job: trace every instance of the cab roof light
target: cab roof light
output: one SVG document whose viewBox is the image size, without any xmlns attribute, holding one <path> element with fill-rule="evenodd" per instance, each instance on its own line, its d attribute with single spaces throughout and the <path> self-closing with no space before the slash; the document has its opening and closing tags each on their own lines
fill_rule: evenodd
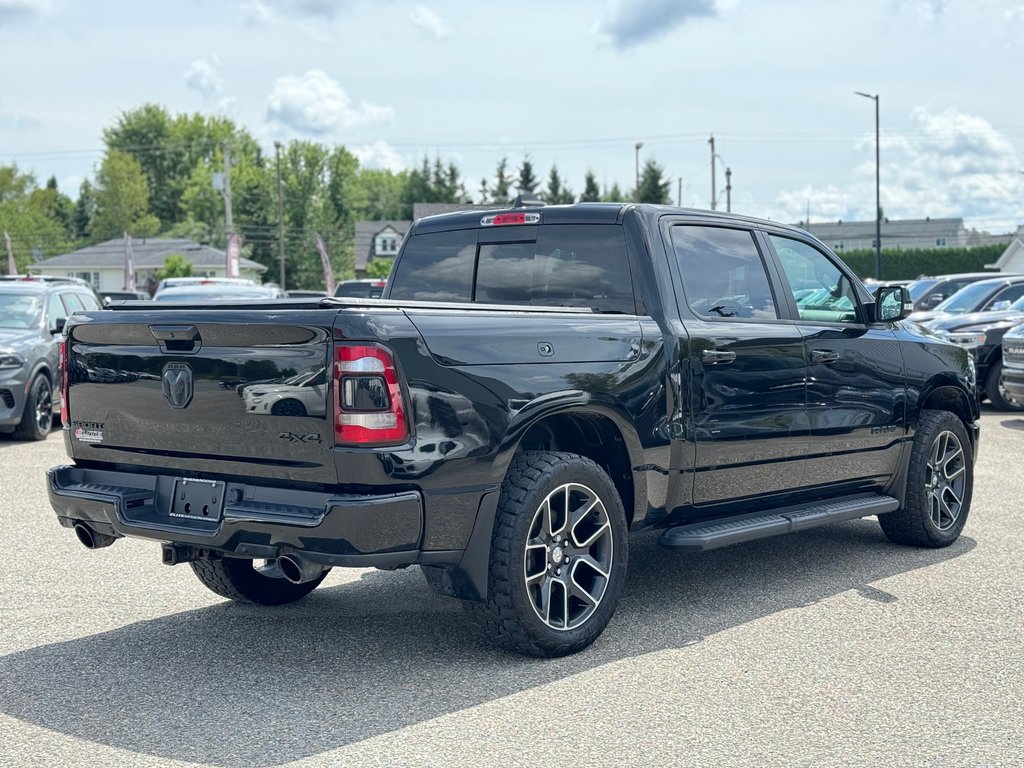
<svg viewBox="0 0 1024 768">
<path fill-rule="evenodd" d="M 536 224 L 540 222 L 540 213 L 515 212 L 492 215 L 482 217 L 481 222 L 481 226 L 494 226 Z"/>
</svg>

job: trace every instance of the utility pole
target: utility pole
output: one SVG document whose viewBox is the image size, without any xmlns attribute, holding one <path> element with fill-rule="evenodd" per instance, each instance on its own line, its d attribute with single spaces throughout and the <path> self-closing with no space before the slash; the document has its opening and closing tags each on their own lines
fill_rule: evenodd
<svg viewBox="0 0 1024 768">
<path fill-rule="evenodd" d="M 876 220 L 875 259 L 875 280 L 881 280 L 882 274 L 881 243 L 881 227 L 882 209 L 880 203 L 880 147 L 879 94 L 872 95 L 864 92 L 853 92 L 857 95 L 874 100 L 875 104 L 876 183 Z"/>
<path fill-rule="evenodd" d="M 729 213 L 731 213 L 731 168 L 727 167 L 725 172 L 726 178 L 727 211 Z"/>
<path fill-rule="evenodd" d="M 683 180 L 681 176 L 678 179 L 677 205 L 677 206 L 681 207 L 681 203 L 682 183 Z"/>
<path fill-rule="evenodd" d="M 226 141 L 223 147 L 223 159 L 224 175 L 223 188 L 221 191 L 225 201 L 225 215 L 226 235 L 228 239 L 234 234 L 233 225 L 232 199 L 231 186 L 231 165 L 230 146 Z"/>
<path fill-rule="evenodd" d="M 709 137 L 709 141 L 711 158 L 711 200 L 710 207 L 712 211 L 717 210 L 716 179 L 716 172 L 715 161 L 716 157 L 715 148 L 715 142 L 713 134 Z"/>
<path fill-rule="evenodd" d="M 283 292 L 285 289 L 285 260 L 283 206 L 281 170 L 280 161 L 281 143 L 275 140 L 276 162 L 277 198 L 278 228 L 279 252 L 279 287 Z"/>
<path fill-rule="evenodd" d="M 639 151 L 644 146 L 643 142 L 636 142 L 635 147 L 635 185 L 634 198 L 639 192 L 640 181 L 639 162 Z"/>
</svg>

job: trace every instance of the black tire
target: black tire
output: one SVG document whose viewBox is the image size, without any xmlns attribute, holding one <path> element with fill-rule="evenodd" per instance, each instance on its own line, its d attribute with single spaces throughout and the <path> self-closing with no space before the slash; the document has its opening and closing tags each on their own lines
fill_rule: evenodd
<svg viewBox="0 0 1024 768">
<path fill-rule="evenodd" d="M 985 387 L 985 394 L 994 408 L 1001 411 L 1019 411 L 1024 410 L 1024 403 L 1015 399 L 1006 392 L 1003 386 L 1003 362 L 1000 357 L 990 368 L 986 378 Z"/>
<path fill-rule="evenodd" d="M 462 603 L 484 635 L 504 649 L 541 657 L 560 657 L 580 651 L 596 640 L 611 619 L 625 582 L 628 556 L 627 526 L 621 500 L 609 476 L 593 461 L 572 453 L 528 452 L 515 456 L 502 486 L 493 530 L 489 563 L 488 593 L 485 601 Z M 570 525 L 571 513 L 558 513 L 563 497 L 565 511 L 575 504 L 578 521 Z M 564 548 L 553 540 L 541 546 L 539 538 L 562 539 L 571 542 Z M 565 522 L 557 535 L 550 534 L 558 517 Z M 546 522 L 543 511 L 546 502 L 550 518 Z M 579 599 L 585 593 L 590 602 Z"/>
<path fill-rule="evenodd" d="M 53 398 L 52 389 L 49 379 L 43 374 L 38 374 L 32 382 L 25 402 L 21 420 L 12 434 L 16 439 L 37 441 L 47 439 L 53 423 Z"/>
<path fill-rule="evenodd" d="M 317 578 L 301 584 L 294 584 L 283 578 L 275 578 L 263 575 L 255 569 L 253 560 L 234 558 L 191 561 L 190 565 L 197 578 L 209 589 L 220 596 L 239 602 L 271 606 L 287 604 L 303 598 L 315 589 L 327 575 L 327 570 Z"/>
<path fill-rule="evenodd" d="M 307 412 L 305 407 L 300 401 L 293 399 L 286 399 L 276 402 L 271 408 L 271 415 L 278 416 L 306 416 Z"/>
<path fill-rule="evenodd" d="M 877 517 L 883 531 L 892 542 L 906 545 L 935 548 L 948 546 L 957 540 L 967 520 L 973 491 L 973 449 L 963 424 L 955 414 L 947 411 L 925 410 L 921 414 L 911 453 L 904 503 L 900 510 Z"/>
</svg>

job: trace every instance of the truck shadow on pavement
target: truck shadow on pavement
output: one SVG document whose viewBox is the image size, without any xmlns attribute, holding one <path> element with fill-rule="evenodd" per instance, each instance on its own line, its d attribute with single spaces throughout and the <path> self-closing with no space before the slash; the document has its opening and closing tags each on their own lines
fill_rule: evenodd
<svg viewBox="0 0 1024 768">
<path fill-rule="evenodd" d="M 865 610 L 900 610 L 900 600 L 872 583 L 970 553 L 976 542 L 966 537 L 944 550 L 902 548 L 888 543 L 874 520 L 859 520 L 687 557 L 659 548 L 649 533 L 632 542 L 629 581 L 612 623 L 594 646 L 573 657 L 543 661 L 502 653 L 476 637 L 456 602 L 433 596 L 416 568 L 395 574 L 371 572 L 358 581 L 319 590 L 297 605 L 265 610 L 226 603 L 129 625 L 106 633 L 32 649 L 0 658 L 0 712 L 69 736 L 161 758 L 235 767 L 268 766 L 308 757 L 539 686 L 624 659 L 662 650 L 684 648 L 712 635 L 782 611 L 797 609 L 851 590 L 866 598 Z"/>
</svg>

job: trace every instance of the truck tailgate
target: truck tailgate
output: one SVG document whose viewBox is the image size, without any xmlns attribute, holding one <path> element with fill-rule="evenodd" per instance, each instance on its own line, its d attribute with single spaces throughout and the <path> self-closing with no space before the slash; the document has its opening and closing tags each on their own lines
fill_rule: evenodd
<svg viewBox="0 0 1024 768">
<path fill-rule="evenodd" d="M 244 471 L 246 475 L 321 483 L 337 482 L 332 456 L 333 421 L 329 398 L 329 362 L 331 331 L 336 309 L 283 310 L 263 312 L 220 310 L 101 312 L 91 314 L 70 329 L 68 366 L 70 449 L 75 460 L 122 462 L 165 469 L 227 474 Z"/>
</svg>

